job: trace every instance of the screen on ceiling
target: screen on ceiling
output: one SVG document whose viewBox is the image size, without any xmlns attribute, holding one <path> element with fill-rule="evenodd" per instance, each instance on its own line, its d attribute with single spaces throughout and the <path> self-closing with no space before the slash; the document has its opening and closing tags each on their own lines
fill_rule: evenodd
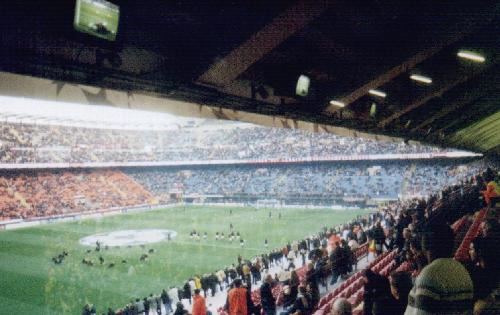
<svg viewBox="0 0 500 315">
<path fill-rule="evenodd" d="M 110 2 L 103 0 L 77 0 L 75 9 L 74 26 L 76 30 L 104 39 L 111 41 L 115 41 L 118 28 L 120 11 L 118 6 Z"/>
</svg>

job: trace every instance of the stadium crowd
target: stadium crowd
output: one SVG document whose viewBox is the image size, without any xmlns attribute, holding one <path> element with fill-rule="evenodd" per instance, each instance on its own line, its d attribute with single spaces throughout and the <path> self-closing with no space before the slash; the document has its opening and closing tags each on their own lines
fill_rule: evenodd
<svg viewBox="0 0 500 315">
<path fill-rule="evenodd" d="M 85 163 L 108 162 L 148 162 L 171 161 L 216 160 L 240 160 L 281 159 L 285 157 L 293 159 L 318 158 L 327 158 L 333 155 L 418 153 L 444 152 L 448 150 L 429 146 L 391 142 L 382 142 L 359 138 L 348 138 L 325 133 L 315 133 L 292 129 L 270 128 L 248 125 L 239 128 L 236 123 L 216 126 L 187 127 L 169 130 L 127 130 L 97 129 L 66 126 L 2 122 L 1 126 L 0 141 L 0 163 Z"/>
<path fill-rule="evenodd" d="M 35 217 L 51 217 L 71 213 L 140 205 L 153 203 L 155 199 L 151 194 L 123 173 L 115 170 L 51 171 L 45 171 L 36 172 L 12 172 L 2 173 L 0 177 L 0 221 L 12 219 L 27 219 Z"/>
<path fill-rule="evenodd" d="M 211 166 L 191 168 L 178 167 L 148 168 L 144 169 L 64 171 L 4 172 L 0 174 L 0 221 L 11 219 L 25 219 L 35 217 L 43 217 L 98 210 L 169 202 L 171 192 L 176 191 L 186 195 L 219 195 L 227 197 L 242 195 L 252 196 L 256 198 L 274 198 L 286 201 L 289 198 L 328 198 L 332 201 L 353 198 L 362 200 L 377 199 L 397 199 L 404 195 L 417 196 L 427 196 L 432 192 L 460 182 L 484 166 L 482 161 L 469 163 L 459 162 L 410 163 L 406 162 L 394 163 L 326 163 L 256 166 Z"/>
<path fill-rule="evenodd" d="M 178 190 L 181 186 L 184 194 L 231 195 L 242 194 L 260 197 L 267 196 L 274 198 L 301 197 L 313 196 L 318 197 L 347 198 L 352 197 L 366 199 L 376 198 L 385 199 L 396 199 L 402 195 L 410 195 L 427 196 L 432 192 L 460 182 L 475 173 L 484 166 L 482 162 L 467 163 L 461 162 L 451 162 L 439 163 L 435 161 L 431 163 L 411 163 L 407 162 L 377 163 L 319 163 L 303 165 L 224 166 L 164 168 L 129 169 L 125 172 L 157 196 L 167 196 L 169 191 Z"/>
<path fill-rule="evenodd" d="M 372 315 L 453 314 L 496 314 L 500 307 L 499 300 L 500 261 L 497 254 L 500 249 L 500 230 L 498 209 L 492 209 L 493 202 L 499 201 L 498 183 L 500 179 L 498 171 L 487 169 L 484 173 L 470 178 L 459 184 L 448 187 L 427 199 L 415 199 L 390 203 L 369 215 L 335 227 L 325 227 L 317 234 L 248 260 L 238 257 L 237 263 L 213 273 L 192 277 L 180 288 L 172 287 L 158 295 L 135 300 L 116 312 L 110 309 L 108 314 L 162 314 L 162 304 L 167 315 L 174 310 L 172 305 L 177 305 L 174 314 L 189 314 L 181 300 L 193 302 L 192 315 L 208 315 L 205 298 L 219 291 L 228 293 L 223 312 L 232 315 L 260 314 L 273 315 L 277 313 L 277 305 L 281 304 L 281 315 L 295 314 L 306 315 L 314 314 L 320 302 L 320 286 L 335 285 L 339 278 L 346 278 L 356 269 L 358 262 L 354 252 L 361 246 L 367 246 L 369 253 L 376 257 L 386 252 L 394 253 L 391 274 L 381 274 L 373 268 L 366 268 L 361 273 L 363 286 L 362 307 L 356 314 Z M 466 260 L 452 258 L 464 236 L 456 222 L 472 220 L 485 205 L 488 212 L 477 237 L 472 240 Z M 332 303 L 331 314 L 353 314 L 351 301 L 340 295 Z M 258 291 L 252 291 L 252 286 L 263 280 Z M 279 267 L 280 272 L 273 275 L 273 265 Z M 92 314 L 87 305 L 83 315 Z M 295 265 L 295 261 L 301 261 L 301 268 Z"/>
</svg>

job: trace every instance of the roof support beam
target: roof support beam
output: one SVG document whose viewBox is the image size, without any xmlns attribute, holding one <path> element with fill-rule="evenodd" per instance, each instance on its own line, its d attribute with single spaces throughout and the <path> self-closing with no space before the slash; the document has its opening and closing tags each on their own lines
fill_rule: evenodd
<svg viewBox="0 0 500 315">
<path fill-rule="evenodd" d="M 222 87 L 233 81 L 251 66 L 286 40 L 319 16 L 328 8 L 330 0 L 315 1 L 299 0 L 291 7 L 275 18 L 260 30 L 251 36 L 252 37 L 232 51 L 225 57 L 211 66 L 208 70 L 199 77 L 197 81 L 200 83 L 218 87 Z"/>
<path fill-rule="evenodd" d="M 476 85 L 471 89 L 467 89 L 461 96 L 451 103 L 443 104 L 443 108 L 441 110 L 430 117 L 411 130 L 414 132 L 427 126 L 437 120 L 438 120 L 459 109 L 462 107 L 471 103 L 485 95 L 487 95 L 497 89 L 496 87 L 492 85 L 490 79 L 495 79 L 495 74 L 492 76 L 488 76 L 482 79 L 480 84 Z"/>
<path fill-rule="evenodd" d="M 498 4 L 493 8 L 480 12 L 464 20 L 450 28 L 448 31 L 444 32 L 440 39 L 434 40 L 429 48 L 419 52 L 396 66 L 379 75 L 372 80 L 352 91 L 340 99 L 343 103 L 347 105 L 352 103 L 363 96 L 367 94 L 370 89 L 375 89 L 413 68 L 420 63 L 430 58 L 448 46 L 454 43 L 468 35 L 473 33 L 491 22 L 494 18 L 499 6 Z M 330 111 L 330 106 L 326 111 Z"/>
<path fill-rule="evenodd" d="M 332 56 L 341 58 L 350 61 L 354 61 L 359 58 L 364 58 L 363 54 L 359 51 L 351 47 L 346 46 L 342 44 L 337 43 L 320 31 L 312 28 L 307 28 L 300 32 L 299 32 L 298 36 L 302 37 L 304 41 L 312 42 L 314 46 L 318 49 L 317 51 L 320 55 L 325 56 L 332 57 Z"/>
<path fill-rule="evenodd" d="M 383 128 L 395 120 L 399 118 L 405 114 L 410 112 L 418 108 L 426 103 L 432 99 L 440 96 L 459 85 L 466 82 L 471 79 L 484 72 L 490 68 L 497 63 L 499 58 L 498 57 L 487 65 L 481 66 L 467 74 L 450 81 L 438 89 L 414 101 L 404 108 L 379 122 L 378 127 Z"/>
</svg>

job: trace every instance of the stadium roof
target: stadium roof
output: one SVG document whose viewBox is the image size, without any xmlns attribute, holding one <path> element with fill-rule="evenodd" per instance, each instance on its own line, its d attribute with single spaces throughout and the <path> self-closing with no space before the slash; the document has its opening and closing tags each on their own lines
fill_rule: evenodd
<svg viewBox="0 0 500 315">
<path fill-rule="evenodd" d="M 86 103 L 160 110 L 189 116 L 237 119 L 268 125 L 341 133 L 349 131 L 353 135 L 385 135 L 500 154 L 500 70 L 499 65 L 500 3 L 496 1 L 384 1 L 330 1 L 258 2 L 250 1 L 212 2 L 175 2 L 155 0 L 133 1 L 114 0 L 121 10 L 116 42 L 109 42 L 73 30 L 74 1 L 52 1 L 50 5 L 40 5 L 39 1 L 13 1 L 2 3 L 0 10 L 1 41 L 0 46 L 0 71 L 45 78 L 52 82 L 49 92 L 26 87 L 34 82 L 28 77 L 18 81 L 4 80 L 0 81 L 0 93 L 8 95 L 22 95 L 61 100 L 74 100 L 66 83 L 78 87 Z M 295 95 L 295 86 L 299 75 L 306 75 L 312 83 L 307 98 Z M 142 95 L 159 99 L 154 101 Z"/>
<path fill-rule="evenodd" d="M 64 102 L 58 102 L 25 98 L 0 96 L 0 121 L 46 124 L 109 129 L 116 129 L 161 130 L 176 129 L 180 127 L 194 123 L 200 124 L 203 120 L 192 118 L 184 118 L 164 113 L 159 113 L 110 107 L 84 105 Z"/>
</svg>

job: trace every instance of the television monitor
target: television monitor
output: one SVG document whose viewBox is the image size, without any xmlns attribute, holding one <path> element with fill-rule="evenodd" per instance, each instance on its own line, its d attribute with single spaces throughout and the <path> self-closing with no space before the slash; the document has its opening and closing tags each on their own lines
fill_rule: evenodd
<svg viewBox="0 0 500 315">
<path fill-rule="evenodd" d="M 115 41 L 118 29 L 120 11 L 119 6 L 104 0 L 77 0 L 75 9 L 74 26 L 76 30 L 110 41 Z"/>
<path fill-rule="evenodd" d="M 310 82 L 310 78 L 308 76 L 304 75 L 300 75 L 300 76 L 297 81 L 296 86 L 296 95 L 304 97 L 308 95 L 309 91 Z"/>
</svg>

